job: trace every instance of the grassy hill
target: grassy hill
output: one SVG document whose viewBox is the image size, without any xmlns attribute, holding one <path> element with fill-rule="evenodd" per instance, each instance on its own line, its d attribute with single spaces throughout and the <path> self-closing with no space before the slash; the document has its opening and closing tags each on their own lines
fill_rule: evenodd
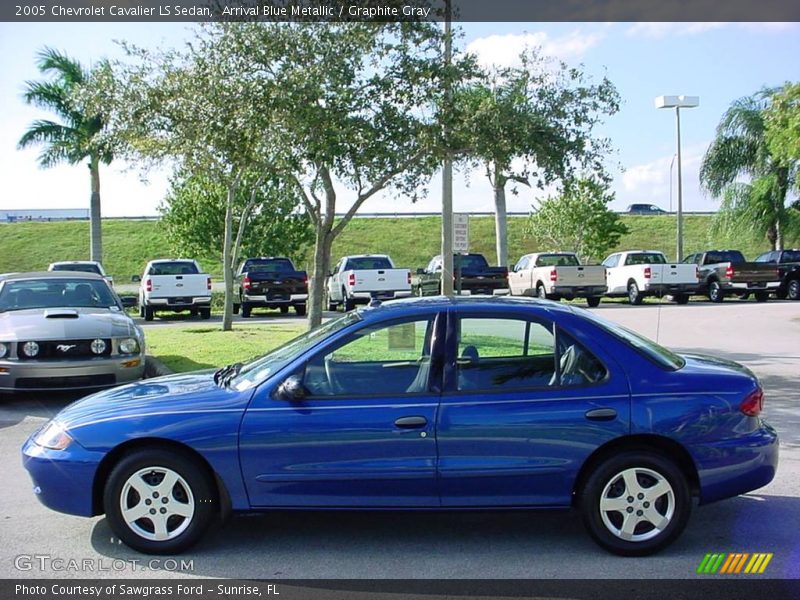
<svg viewBox="0 0 800 600">
<path fill-rule="evenodd" d="M 440 251 L 440 217 L 420 217 L 416 218 L 358 218 L 353 220 L 333 246 L 334 261 L 345 254 L 384 253 L 391 255 L 397 265 L 412 268 L 425 266 L 431 257 Z M 50 262 L 60 260 L 82 260 L 88 258 L 89 224 L 84 221 L 36 222 L 0 224 L 0 272 L 44 270 Z M 174 256 L 157 221 L 108 220 L 103 222 L 105 268 L 119 283 L 128 282 L 132 274 L 140 274 L 146 262 L 151 259 Z M 620 242 L 619 249 L 644 248 L 662 250 L 671 258 L 675 251 L 675 216 L 622 216 L 631 231 Z M 713 217 L 702 215 L 685 216 L 684 248 L 686 253 L 713 247 L 738 248 L 750 259 L 769 248 L 765 240 L 747 239 L 731 240 L 714 232 L 712 227 Z M 541 250 L 552 250 L 524 232 L 527 218 L 509 218 L 509 254 L 512 262 L 525 253 Z M 491 261 L 494 254 L 494 220 L 490 217 L 472 217 L 470 223 L 470 237 L 473 251 L 485 253 Z M 219 276 L 222 270 L 217 260 L 206 257 L 199 257 L 203 265 L 212 275 Z M 209 257 L 214 255 L 213 249 L 209 249 Z M 799 241 L 790 239 L 786 245 Z"/>
</svg>

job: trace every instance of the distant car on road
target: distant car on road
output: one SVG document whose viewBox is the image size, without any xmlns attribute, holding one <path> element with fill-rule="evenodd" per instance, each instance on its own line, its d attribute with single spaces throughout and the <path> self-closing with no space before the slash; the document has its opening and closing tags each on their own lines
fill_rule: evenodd
<svg viewBox="0 0 800 600">
<path fill-rule="evenodd" d="M 63 271 L 82 272 L 95 273 L 103 277 L 109 284 L 113 286 L 113 278 L 107 275 L 100 262 L 94 261 L 60 261 L 52 263 L 48 266 L 48 271 Z"/>
<path fill-rule="evenodd" d="M 234 313 L 241 311 L 243 319 L 250 317 L 252 309 L 260 307 L 271 309 L 278 309 L 285 315 L 292 306 L 299 317 L 306 314 L 308 294 L 308 280 L 306 271 L 298 271 L 290 259 L 283 257 L 260 257 L 258 258 L 248 258 L 243 261 L 236 273 L 236 288 L 237 295 L 234 305 Z"/>
<path fill-rule="evenodd" d="M 203 272 L 198 262 L 191 259 L 159 259 L 148 262 L 141 277 L 134 276 L 132 280 L 140 282 L 139 301 L 140 316 L 147 321 L 152 321 L 157 311 L 179 312 L 189 310 L 193 317 L 198 315 L 203 319 L 209 319 L 211 315 L 211 295 L 212 285 L 210 276 Z"/>
<path fill-rule="evenodd" d="M 144 337 L 142 331 L 124 311 L 120 300 L 105 280 L 97 274 L 55 271 L 0 275 L 0 391 L 10 392 L 104 388 L 141 379 L 144 371 Z"/>
<path fill-rule="evenodd" d="M 777 266 L 780 279 L 780 283 L 778 287 L 775 291 L 777 297 L 781 299 L 800 300 L 800 249 L 790 249 L 792 250 L 772 251 L 763 254 L 756 258 L 754 262 L 759 263 L 764 263 Z"/>
<path fill-rule="evenodd" d="M 779 443 L 775 431 L 760 418 L 764 393 L 753 373 L 731 361 L 691 354 L 679 355 L 586 310 L 531 298 L 437 297 L 400 300 L 347 313 L 246 364 L 155 379 L 92 395 L 66 408 L 28 439 L 21 451 L 38 499 L 54 510 L 88 517 L 104 513 L 115 535 L 137 551 L 173 555 L 194 544 L 225 507 L 242 512 L 294 509 L 578 509 L 591 536 L 604 548 L 621 555 L 650 555 L 673 542 L 688 522 L 694 499 L 704 504 L 742 494 L 770 483 L 777 471 Z"/>
<path fill-rule="evenodd" d="M 637 215 L 653 215 L 668 214 L 667 212 L 657 206 L 650 204 L 632 204 L 627 207 L 626 214 Z"/>
</svg>

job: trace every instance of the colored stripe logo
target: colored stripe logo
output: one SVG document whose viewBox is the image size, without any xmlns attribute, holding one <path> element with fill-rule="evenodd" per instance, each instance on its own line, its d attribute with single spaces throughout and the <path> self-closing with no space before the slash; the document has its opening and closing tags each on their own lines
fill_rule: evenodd
<svg viewBox="0 0 800 600">
<path fill-rule="evenodd" d="M 695 571 L 699 574 L 762 574 L 773 557 L 773 553 L 707 553 Z"/>
</svg>

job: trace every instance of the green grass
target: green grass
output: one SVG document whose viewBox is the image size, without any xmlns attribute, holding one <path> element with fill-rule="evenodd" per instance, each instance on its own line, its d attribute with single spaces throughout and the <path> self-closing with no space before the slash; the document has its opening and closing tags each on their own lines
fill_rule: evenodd
<svg viewBox="0 0 800 600">
<path fill-rule="evenodd" d="M 343 255 L 365 253 L 384 253 L 391 255 L 397 265 L 413 269 L 427 265 L 431 257 L 440 251 L 440 217 L 420 217 L 416 218 L 354 218 L 333 245 L 333 262 Z M 0 224 L 0 272 L 44 270 L 51 261 L 88 259 L 89 223 L 84 221 Z M 132 275 L 141 273 L 147 261 L 175 255 L 158 221 L 108 220 L 103 222 L 104 248 L 104 266 L 117 283 L 128 283 Z M 659 216 L 622 216 L 632 232 L 621 240 L 618 249 L 658 249 L 673 257 L 675 246 L 675 217 L 671 215 Z M 741 249 L 749 259 L 768 249 L 767 241 L 750 238 L 730 239 L 712 230 L 713 217 L 704 215 L 687 215 L 685 219 L 684 253 L 719 247 Z M 527 218 L 514 217 L 509 219 L 509 259 L 515 261 L 523 254 L 540 250 L 554 250 L 544 242 L 524 233 Z M 492 217 L 473 217 L 470 221 L 471 250 L 484 253 L 491 262 L 494 256 L 494 222 Z M 213 277 L 220 278 L 221 264 L 200 257 L 201 264 Z M 800 240 L 787 240 L 787 246 L 797 244 Z M 308 263 L 298 267 L 308 269 Z"/>
<path fill-rule="evenodd" d="M 164 362 L 167 367 L 176 372 L 183 372 L 209 368 L 216 368 L 235 362 L 243 362 L 261 355 L 306 331 L 304 322 L 288 325 L 237 325 L 233 331 L 223 332 L 217 327 L 206 325 L 193 325 L 169 327 L 150 327 L 145 330 L 147 352 Z"/>
</svg>

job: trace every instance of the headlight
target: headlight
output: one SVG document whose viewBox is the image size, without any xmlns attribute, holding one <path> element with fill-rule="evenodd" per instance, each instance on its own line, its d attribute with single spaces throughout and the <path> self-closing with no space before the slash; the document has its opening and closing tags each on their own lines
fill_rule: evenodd
<svg viewBox="0 0 800 600">
<path fill-rule="evenodd" d="M 62 450 L 68 447 L 71 443 L 72 439 L 66 432 L 61 424 L 55 421 L 51 421 L 36 437 L 34 441 L 37 445 L 50 449 L 57 450 Z"/>
<path fill-rule="evenodd" d="M 134 354 L 139 352 L 139 345 L 138 341 L 134 338 L 126 338 L 119 341 L 119 349 L 120 353 L 127 354 Z"/>
<path fill-rule="evenodd" d="M 91 342 L 90 348 L 92 352 L 97 355 L 103 354 L 106 349 L 106 342 L 101 339 L 96 339 Z"/>
<path fill-rule="evenodd" d="M 3 343 L 0 343 L 0 359 L 5 358 L 8 354 L 8 348 L 7 344 Z"/>
<path fill-rule="evenodd" d="M 39 345 L 35 342 L 31 341 L 25 343 L 22 348 L 23 354 L 26 356 L 31 358 L 36 356 L 39 352 Z"/>
</svg>

